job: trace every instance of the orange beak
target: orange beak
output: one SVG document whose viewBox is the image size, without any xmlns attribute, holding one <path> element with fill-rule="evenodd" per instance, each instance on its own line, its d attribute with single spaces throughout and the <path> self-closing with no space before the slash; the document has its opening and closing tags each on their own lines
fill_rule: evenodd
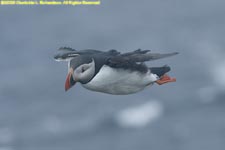
<svg viewBox="0 0 225 150">
<path fill-rule="evenodd" d="M 73 85 L 75 85 L 76 82 L 73 78 L 73 71 L 72 67 L 69 71 L 69 72 L 66 78 L 65 85 L 65 91 L 69 90 Z"/>
</svg>

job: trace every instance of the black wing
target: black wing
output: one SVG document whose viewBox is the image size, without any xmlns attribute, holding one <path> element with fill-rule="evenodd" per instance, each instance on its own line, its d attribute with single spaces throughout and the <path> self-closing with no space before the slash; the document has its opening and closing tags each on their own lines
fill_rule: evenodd
<svg viewBox="0 0 225 150">
<path fill-rule="evenodd" d="M 59 48 L 57 52 L 54 56 L 54 59 L 57 60 L 66 60 L 68 61 L 75 57 L 79 55 L 91 55 L 96 54 L 103 53 L 103 52 L 99 50 L 89 49 L 81 50 L 77 50 L 67 47 L 62 47 L 60 48 Z"/>
<path fill-rule="evenodd" d="M 138 70 L 144 72 L 145 72 L 149 69 L 148 68 L 144 63 L 146 61 L 150 61 L 159 59 L 168 57 L 173 56 L 179 53 L 176 53 L 178 52 L 164 54 L 156 53 L 149 53 L 150 50 L 142 50 L 138 49 L 138 50 L 131 52 L 126 53 L 118 55 L 109 59 L 108 60 L 107 65 L 108 65 L 115 68 L 122 68 L 134 70 Z"/>
<path fill-rule="evenodd" d="M 95 56 L 97 55 L 109 57 L 116 56 L 120 54 L 121 53 L 113 49 L 106 52 L 98 50 L 92 49 L 77 50 L 67 47 L 62 47 L 60 48 L 59 48 L 57 52 L 54 56 L 54 59 L 57 60 L 64 60 L 69 61 L 75 57 L 79 55 L 86 56 L 87 56 L 87 55 L 91 57 L 91 56 Z"/>
<path fill-rule="evenodd" d="M 113 57 L 109 60 L 111 64 L 112 63 L 123 63 L 128 62 L 132 63 L 137 62 L 142 62 L 155 60 L 168 57 L 173 56 L 178 54 L 178 52 L 168 53 L 164 54 L 156 53 L 147 53 L 151 50 L 143 50 L 137 49 L 139 50 L 136 50 L 132 52 L 125 53 L 123 54 L 117 55 L 114 57 Z"/>
</svg>

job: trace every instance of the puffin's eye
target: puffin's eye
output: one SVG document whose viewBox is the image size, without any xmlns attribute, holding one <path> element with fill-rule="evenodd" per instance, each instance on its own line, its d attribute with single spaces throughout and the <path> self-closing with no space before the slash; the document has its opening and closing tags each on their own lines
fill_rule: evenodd
<svg viewBox="0 0 225 150">
<path fill-rule="evenodd" d="M 82 73 L 89 69 L 91 67 L 89 65 L 85 64 L 81 66 L 80 65 L 80 69 Z"/>
<path fill-rule="evenodd" d="M 82 67 L 82 72 L 84 72 L 85 71 L 85 67 Z"/>
</svg>

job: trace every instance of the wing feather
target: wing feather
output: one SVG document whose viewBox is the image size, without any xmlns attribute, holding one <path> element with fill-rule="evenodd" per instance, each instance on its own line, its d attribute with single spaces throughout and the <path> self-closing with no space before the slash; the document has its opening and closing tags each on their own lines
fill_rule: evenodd
<svg viewBox="0 0 225 150">
<path fill-rule="evenodd" d="M 134 70 L 138 70 L 144 72 L 145 72 L 149 69 L 148 68 L 144 63 L 144 62 L 149 61 L 151 61 L 168 57 L 173 56 L 178 54 L 177 52 L 171 53 L 162 54 L 158 53 L 149 53 L 148 54 L 149 50 L 140 50 L 140 49 L 133 52 L 126 53 L 118 55 L 119 56 L 112 57 L 109 59 L 108 60 L 107 65 L 108 65 L 115 68 L 122 68 Z"/>
<path fill-rule="evenodd" d="M 110 61 L 112 63 L 122 63 L 131 62 L 129 63 L 134 62 L 142 62 L 155 60 L 164 58 L 173 56 L 178 54 L 178 52 L 162 54 L 158 53 L 148 53 L 145 51 L 141 51 L 139 52 L 127 53 L 116 56 L 111 58 Z"/>
</svg>

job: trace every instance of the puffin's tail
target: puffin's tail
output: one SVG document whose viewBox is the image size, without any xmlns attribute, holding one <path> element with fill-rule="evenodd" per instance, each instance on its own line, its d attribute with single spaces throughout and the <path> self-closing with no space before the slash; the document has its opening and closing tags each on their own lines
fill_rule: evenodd
<svg viewBox="0 0 225 150">
<path fill-rule="evenodd" d="M 151 73 L 155 74 L 159 77 L 163 76 L 163 75 L 171 70 L 171 68 L 167 65 L 165 65 L 161 67 L 153 67 L 149 68 L 151 72 Z"/>
</svg>

